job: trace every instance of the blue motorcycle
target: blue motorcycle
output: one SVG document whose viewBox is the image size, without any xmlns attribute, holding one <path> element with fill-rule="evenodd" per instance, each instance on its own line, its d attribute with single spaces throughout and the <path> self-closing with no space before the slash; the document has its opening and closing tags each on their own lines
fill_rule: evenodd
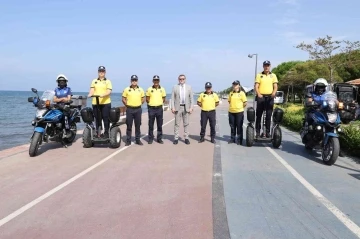
<svg viewBox="0 0 360 239">
<path fill-rule="evenodd" d="M 72 100 L 64 104 L 59 104 L 53 103 L 55 92 L 51 90 L 46 90 L 40 98 L 36 89 L 32 88 L 32 92 L 35 93 L 37 97 L 29 97 L 27 102 L 31 102 L 37 108 L 34 120 L 32 122 L 34 129 L 33 135 L 31 136 L 30 143 L 29 153 L 30 157 L 36 156 L 39 148 L 44 142 L 48 143 L 50 141 L 60 142 L 65 147 L 74 141 L 76 136 L 77 131 L 77 127 L 76 123 L 80 122 L 80 112 L 78 108 L 74 108 L 70 107 Z M 63 123 L 67 118 L 71 133 L 70 137 L 63 137 L 66 133 L 65 129 L 65 125 Z M 69 117 L 65 118 L 64 116 L 64 112 L 68 112 Z"/>
<path fill-rule="evenodd" d="M 333 165 L 336 161 L 339 155 L 340 151 L 340 145 L 338 137 L 338 133 L 342 131 L 340 127 L 341 122 L 337 107 L 337 97 L 335 93 L 331 91 L 327 91 L 327 92 L 323 94 L 320 101 L 318 101 L 322 103 L 316 103 L 315 101 L 305 105 L 308 109 L 307 115 L 304 120 L 303 128 L 300 132 L 301 137 L 306 149 L 311 150 L 315 148 L 321 149 L 323 162 L 328 165 Z"/>
</svg>

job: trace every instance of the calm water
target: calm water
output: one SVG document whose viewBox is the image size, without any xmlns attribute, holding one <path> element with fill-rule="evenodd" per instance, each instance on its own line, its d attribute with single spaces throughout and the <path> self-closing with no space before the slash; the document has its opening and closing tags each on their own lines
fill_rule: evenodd
<svg viewBox="0 0 360 239">
<path fill-rule="evenodd" d="M 9 148 L 28 143 L 33 131 L 33 126 L 31 126 L 31 122 L 34 118 L 34 116 L 36 109 L 33 104 L 27 102 L 27 98 L 31 97 L 36 95 L 30 91 L 29 92 L 19 91 L 0 91 L 0 128 L 1 126 L 0 135 L 0 150 Z M 121 93 L 113 93 L 111 99 L 112 97 L 112 106 L 122 106 L 121 97 Z M 82 95 L 86 96 L 88 92 L 74 92 L 73 95 Z M 78 129 L 82 129 L 84 126 L 83 122 L 78 124 Z M 90 97 L 87 101 L 87 105 L 91 107 L 91 100 Z M 147 109 L 146 104 L 143 104 L 143 110 L 146 111 Z M 40 97 L 43 92 L 39 92 Z M 169 99 L 170 95 L 167 95 L 167 99 Z"/>
</svg>

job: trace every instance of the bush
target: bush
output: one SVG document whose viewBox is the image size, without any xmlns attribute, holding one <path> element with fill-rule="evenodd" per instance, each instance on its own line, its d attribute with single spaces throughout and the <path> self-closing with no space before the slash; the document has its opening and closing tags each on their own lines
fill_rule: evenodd
<svg viewBox="0 0 360 239">
<path fill-rule="evenodd" d="M 358 123 L 352 123 L 354 124 L 347 125 L 343 125 L 342 128 L 343 132 L 340 135 L 340 140 L 341 148 L 344 149 L 350 153 L 355 156 L 360 156 L 360 124 Z"/>
<path fill-rule="evenodd" d="M 282 124 L 288 128 L 295 131 L 300 131 L 302 127 L 304 115 L 304 108 L 302 105 L 296 104 L 287 104 L 282 107 L 278 106 L 280 108 L 284 110 L 284 116 Z"/>
</svg>

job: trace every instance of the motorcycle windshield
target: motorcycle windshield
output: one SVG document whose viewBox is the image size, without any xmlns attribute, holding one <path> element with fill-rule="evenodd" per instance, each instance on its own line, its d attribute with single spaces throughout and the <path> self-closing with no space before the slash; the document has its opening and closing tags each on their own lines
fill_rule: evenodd
<svg viewBox="0 0 360 239">
<path fill-rule="evenodd" d="M 335 111 L 336 110 L 336 106 L 337 96 L 333 91 L 327 91 L 327 92 L 323 94 L 321 98 L 322 98 L 322 104 L 323 108 L 326 108 L 331 111 Z"/>
<path fill-rule="evenodd" d="M 53 103 L 53 101 L 55 94 L 54 90 L 46 90 L 46 92 L 45 90 L 40 98 L 42 101 L 46 101 L 49 100 L 52 105 Z"/>
</svg>

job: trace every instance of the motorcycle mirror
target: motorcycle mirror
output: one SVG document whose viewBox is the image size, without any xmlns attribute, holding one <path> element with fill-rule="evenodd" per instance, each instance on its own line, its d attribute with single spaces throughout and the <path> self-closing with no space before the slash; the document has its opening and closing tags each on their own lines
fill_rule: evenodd
<svg viewBox="0 0 360 239">
<path fill-rule="evenodd" d="M 32 97 L 28 97 L 28 102 L 33 102 L 34 100 L 34 98 Z"/>
<path fill-rule="evenodd" d="M 33 88 L 31 88 L 32 92 L 37 93 L 37 89 Z"/>
</svg>

